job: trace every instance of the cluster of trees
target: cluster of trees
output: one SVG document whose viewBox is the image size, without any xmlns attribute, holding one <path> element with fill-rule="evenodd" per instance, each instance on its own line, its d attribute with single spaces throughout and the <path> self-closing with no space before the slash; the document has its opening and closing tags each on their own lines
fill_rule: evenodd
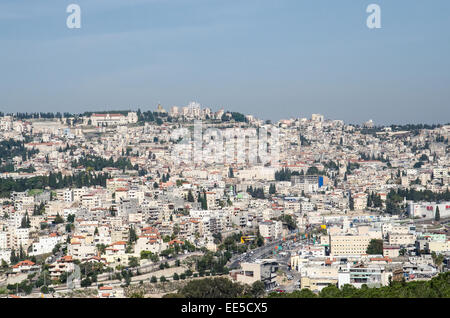
<svg viewBox="0 0 450 318">
<path fill-rule="evenodd" d="M 291 181 L 291 176 L 294 175 L 298 174 L 299 173 L 295 171 L 293 172 L 288 168 L 283 168 L 280 170 L 275 172 L 275 180 L 278 181 Z"/>
<path fill-rule="evenodd" d="M 51 173 L 47 176 L 38 176 L 30 178 L 15 179 L 11 178 L 4 179 L 0 179 L 0 197 L 10 197 L 11 191 L 21 192 L 32 189 L 42 189 L 49 187 L 52 189 L 60 189 L 70 187 L 75 187 L 80 188 L 84 186 L 101 186 L 106 187 L 106 180 L 111 177 L 106 173 L 81 172 L 72 176 L 64 176 L 60 173 Z"/>
<path fill-rule="evenodd" d="M 195 267 L 201 277 L 208 273 L 212 275 L 221 274 L 229 274 L 229 269 L 225 266 L 231 257 L 231 253 L 227 251 L 223 252 L 219 251 L 215 253 L 208 251 L 201 257 L 196 259 Z"/>
<path fill-rule="evenodd" d="M 168 172 L 167 174 L 163 174 L 161 180 L 163 183 L 168 182 L 170 179 L 170 175 Z"/>
<path fill-rule="evenodd" d="M 97 277 L 98 275 L 108 271 L 104 264 L 100 263 L 87 262 L 79 264 L 80 268 L 80 272 L 82 276 L 82 279 L 80 283 L 82 287 L 86 287 L 91 285 L 92 283 L 97 282 Z"/>
<path fill-rule="evenodd" d="M 411 200 L 415 202 L 420 201 L 434 202 L 445 201 L 450 201 L 450 192 L 448 188 L 446 192 L 441 193 L 437 193 L 430 190 L 423 190 L 419 191 L 412 189 L 397 189 L 397 191 L 393 190 L 390 191 L 387 198 L 396 201 L 394 202 L 403 201 L 403 198 L 406 198 L 406 200 Z"/>
<path fill-rule="evenodd" d="M 31 281 L 27 279 L 26 279 L 21 282 L 17 284 L 9 284 L 8 283 L 7 288 L 10 294 L 15 294 L 16 292 L 23 293 L 27 294 L 27 295 L 31 293 L 33 288 L 33 285 Z"/>
<path fill-rule="evenodd" d="M 28 256 L 25 250 L 24 250 L 21 245 L 17 254 L 14 248 L 11 251 L 10 259 L 11 265 L 14 265 L 21 261 L 22 261 L 28 258 Z"/>
<path fill-rule="evenodd" d="M 141 251 L 140 256 L 141 259 L 149 259 L 154 262 L 158 262 L 159 260 L 159 259 L 158 255 L 153 253 L 149 251 Z"/>
<path fill-rule="evenodd" d="M 221 120 L 223 122 L 227 122 L 233 120 L 236 122 L 248 122 L 247 118 L 242 113 L 236 112 L 227 112 L 222 115 Z"/>
<path fill-rule="evenodd" d="M 24 161 L 31 157 L 40 151 L 36 149 L 27 149 L 25 146 L 25 141 L 19 141 L 12 139 L 8 139 L 0 141 L 0 164 L 1 164 L 17 156 L 21 156 Z M 5 169 L 7 168 L 2 168 Z"/>
<path fill-rule="evenodd" d="M 181 253 L 179 252 L 185 251 L 192 252 L 196 250 L 196 247 L 190 242 L 186 240 L 181 244 L 175 243 L 169 248 L 160 252 L 160 256 L 165 257 L 173 257 L 179 254 Z M 167 241 L 166 237 L 164 240 Z"/>
<path fill-rule="evenodd" d="M 243 236 L 242 232 L 238 233 L 233 233 L 232 235 L 228 236 L 224 239 L 222 244 L 218 246 L 220 250 L 224 250 L 230 253 L 237 252 L 242 253 L 246 251 L 247 247 L 239 244 L 241 241 L 241 236 Z"/>
<path fill-rule="evenodd" d="M 304 171 L 303 170 L 299 172 L 297 171 L 292 171 L 288 168 L 283 168 L 280 170 L 275 172 L 275 180 L 278 181 L 291 181 L 291 176 L 294 176 L 305 175 Z M 316 167 L 314 166 L 307 168 L 306 175 L 325 175 L 326 173 L 325 171 L 321 171 Z M 324 166 L 327 168 L 334 168 L 333 164 L 336 165 L 331 161 Z"/>
<path fill-rule="evenodd" d="M 292 216 L 290 215 L 285 214 L 279 217 L 280 222 L 281 221 L 287 226 L 289 230 L 295 230 L 297 227 L 296 223 Z"/>
<path fill-rule="evenodd" d="M 436 137 L 436 142 L 440 143 L 444 143 L 448 144 L 448 137 L 447 140 L 444 136 L 440 135 Z"/>
<path fill-rule="evenodd" d="M 366 285 L 364 285 L 359 289 L 351 285 L 345 285 L 340 289 L 334 285 L 330 285 L 326 287 L 319 293 L 317 295 L 308 289 L 304 289 L 290 293 L 271 293 L 268 297 L 275 298 L 361 298 L 450 298 L 450 272 L 446 272 L 438 275 L 430 280 L 425 281 L 399 282 L 391 282 L 388 286 L 384 286 L 379 288 L 370 288 Z"/>
<path fill-rule="evenodd" d="M 255 282 L 251 286 L 233 282 L 227 278 L 219 277 L 217 278 L 209 278 L 193 280 L 188 283 L 175 294 L 169 294 L 163 297 L 168 298 L 241 298 L 246 297 L 257 298 L 263 296 L 265 292 L 263 283 L 259 281 Z"/>
<path fill-rule="evenodd" d="M 368 196 L 367 202 L 367 206 L 370 207 L 378 208 L 382 207 L 382 201 L 380 196 L 375 194 L 376 193 L 371 192 Z"/>
<path fill-rule="evenodd" d="M 442 125 L 440 124 L 431 124 L 433 125 L 425 124 L 407 124 L 403 125 L 392 125 L 389 127 L 393 130 L 391 131 L 416 131 L 425 129 L 430 130 L 431 128 L 431 130 L 442 127 Z"/>
<path fill-rule="evenodd" d="M 250 187 L 247 187 L 247 193 L 249 193 L 253 198 L 264 199 L 265 199 L 264 191 L 263 188 L 253 188 L 252 186 L 248 186 Z"/>
<path fill-rule="evenodd" d="M 327 173 L 324 171 L 322 171 L 317 168 L 318 167 L 312 166 L 307 169 L 306 175 L 324 175 Z M 303 170 L 300 174 L 301 175 L 303 174 Z"/>
<path fill-rule="evenodd" d="M 377 160 L 378 161 L 385 162 L 389 162 L 389 160 L 384 158 L 383 157 L 380 153 L 376 158 L 373 154 L 370 156 L 362 152 L 360 154 L 361 159 L 367 161 L 371 160 L 373 161 Z"/>
<path fill-rule="evenodd" d="M 73 150 L 75 150 L 78 148 L 74 145 L 69 145 L 67 142 L 66 145 L 63 149 L 61 146 L 58 150 L 58 152 L 65 152 L 70 151 L 72 156 L 73 154 Z"/>
<path fill-rule="evenodd" d="M 269 194 L 272 195 L 276 193 L 276 188 L 275 184 L 270 184 L 269 189 Z"/>
<path fill-rule="evenodd" d="M 86 155 L 85 157 L 78 160 L 73 160 L 71 166 L 76 167 L 82 166 L 86 168 L 91 168 L 96 171 L 100 171 L 104 168 L 109 167 L 121 169 L 133 170 L 133 169 L 137 170 L 131 163 L 129 158 L 124 157 L 118 158 L 115 162 L 112 157 L 108 160 L 98 156 L 92 155 Z"/>
<path fill-rule="evenodd" d="M 170 123 L 173 119 L 165 113 L 154 112 L 150 111 L 142 112 L 139 109 L 137 112 L 138 122 L 154 122 L 158 125 L 161 125 L 163 122 L 163 118 L 166 118 Z"/>
<path fill-rule="evenodd" d="M 60 112 L 52 113 L 54 112 L 35 112 L 27 113 L 29 112 L 22 113 L 18 112 L 14 114 L 10 114 L 8 115 L 13 115 L 15 118 L 20 120 L 27 119 L 39 119 L 37 118 L 50 119 L 59 118 L 59 119 L 63 117 L 72 117 L 77 116 L 66 112 L 65 111 L 62 115 Z"/>
<path fill-rule="evenodd" d="M 33 212 L 33 216 L 42 215 L 45 211 L 45 205 L 42 201 L 39 205 L 34 205 Z"/>
</svg>

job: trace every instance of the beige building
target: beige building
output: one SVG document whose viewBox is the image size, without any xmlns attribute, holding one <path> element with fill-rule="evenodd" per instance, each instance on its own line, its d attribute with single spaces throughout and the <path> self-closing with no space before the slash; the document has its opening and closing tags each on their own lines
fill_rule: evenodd
<svg viewBox="0 0 450 318">
<path fill-rule="evenodd" d="M 399 253 L 400 249 L 399 246 L 384 246 L 383 249 L 383 256 L 385 257 L 394 258 L 399 257 Z"/>
<path fill-rule="evenodd" d="M 331 284 L 332 285 L 337 285 L 338 283 L 338 278 L 336 277 L 302 277 L 300 281 L 300 289 L 305 289 L 303 288 L 309 289 L 314 292 L 319 292 L 324 288 Z"/>
<path fill-rule="evenodd" d="M 415 244 L 416 237 L 412 234 L 406 234 L 392 233 L 394 234 L 389 234 L 389 244 L 392 245 L 411 245 Z"/>
<path fill-rule="evenodd" d="M 372 238 L 371 236 L 367 235 L 353 235 L 350 234 L 346 235 L 330 235 L 330 257 L 341 256 L 353 256 L 366 254 L 367 248 Z"/>
<path fill-rule="evenodd" d="M 430 253 L 434 252 L 436 253 L 440 253 L 449 252 L 450 250 L 450 241 L 441 242 L 437 241 L 431 241 L 427 243 L 427 249 L 428 249 Z"/>
</svg>

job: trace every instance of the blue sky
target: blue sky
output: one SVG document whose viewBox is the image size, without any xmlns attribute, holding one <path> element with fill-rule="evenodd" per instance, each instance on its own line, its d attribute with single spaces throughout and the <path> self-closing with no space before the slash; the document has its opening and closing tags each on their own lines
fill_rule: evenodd
<svg viewBox="0 0 450 318">
<path fill-rule="evenodd" d="M 1 0 L 0 7 L 0 110 L 5 112 L 28 111 L 57 111 L 82 112 L 88 110 L 123 109 L 154 109 L 159 101 L 167 109 L 174 105 L 183 106 L 193 99 L 216 110 L 222 107 L 267 119 L 309 117 L 311 113 L 322 113 L 328 118 L 357 123 L 372 119 L 378 124 L 401 123 L 450 123 L 450 0 L 421 1 L 413 0 L 370 0 L 125 0 Z M 66 7 L 72 3 L 80 4 L 82 12 L 82 29 L 71 30 L 66 27 Z M 382 12 L 382 29 L 371 30 L 366 27 L 366 7 L 372 3 L 380 4 Z"/>
</svg>

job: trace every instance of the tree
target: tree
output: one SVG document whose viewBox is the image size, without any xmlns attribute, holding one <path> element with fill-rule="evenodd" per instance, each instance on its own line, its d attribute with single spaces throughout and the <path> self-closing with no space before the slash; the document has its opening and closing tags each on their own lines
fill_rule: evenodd
<svg viewBox="0 0 450 318">
<path fill-rule="evenodd" d="M 64 220 L 59 214 L 58 212 L 57 214 L 54 221 L 55 224 L 59 224 L 64 223 Z"/>
<path fill-rule="evenodd" d="M 257 298 L 263 296 L 265 293 L 265 286 L 263 282 L 261 281 L 257 281 L 253 283 L 251 287 L 251 295 L 253 298 Z"/>
<path fill-rule="evenodd" d="M 174 273 L 173 276 L 173 280 L 179 280 L 179 275 L 176 273 Z"/>
<path fill-rule="evenodd" d="M 166 276 L 161 276 L 160 278 L 160 282 L 162 282 L 162 283 L 167 281 L 165 277 Z"/>
<path fill-rule="evenodd" d="M 276 193 L 276 189 L 275 184 L 270 184 L 269 189 L 269 194 L 274 194 Z"/>
<path fill-rule="evenodd" d="M 440 213 L 438 205 L 436 208 L 435 217 L 435 221 L 440 221 Z"/>
<path fill-rule="evenodd" d="M 187 198 L 188 202 L 193 202 L 195 201 L 191 190 L 189 190 Z"/>
<path fill-rule="evenodd" d="M 134 292 L 128 297 L 133 298 L 145 298 L 144 296 L 144 292 L 142 291 L 136 291 Z"/>
<path fill-rule="evenodd" d="M 436 266 L 439 270 L 441 270 L 441 266 L 444 260 L 444 256 L 441 254 L 437 254 L 433 251 L 431 254 L 433 261 Z"/>
<path fill-rule="evenodd" d="M 321 298 L 336 298 L 341 297 L 340 292 L 340 291 L 337 286 L 333 285 L 329 285 L 321 290 L 320 295 Z"/>
<path fill-rule="evenodd" d="M 152 276 L 150 282 L 153 283 L 157 283 L 157 277 L 156 276 Z"/>
<path fill-rule="evenodd" d="M 30 226 L 30 222 L 27 211 L 21 221 L 21 228 L 30 228 L 31 224 Z"/>
<path fill-rule="evenodd" d="M 383 254 L 383 240 L 373 239 L 370 242 L 366 252 L 371 255 L 378 255 Z"/>
<path fill-rule="evenodd" d="M 140 266 L 139 265 L 139 262 L 137 258 L 135 257 L 130 257 L 129 260 L 129 266 L 133 268 L 136 267 Z"/>
<path fill-rule="evenodd" d="M 354 200 L 351 194 L 349 196 L 349 207 L 352 212 L 354 209 Z"/>
<path fill-rule="evenodd" d="M 10 262 L 13 265 L 17 263 L 19 261 L 17 256 L 16 255 L 14 247 L 11 251 Z"/>
<path fill-rule="evenodd" d="M 83 279 L 80 284 L 81 286 L 82 287 L 86 287 L 91 286 L 92 283 L 89 277 L 86 277 L 88 278 Z"/>
<path fill-rule="evenodd" d="M 208 209 L 207 202 L 206 191 L 203 191 L 203 195 L 202 197 L 199 193 L 198 201 L 202 204 L 201 205 L 202 210 L 206 210 Z"/>
</svg>

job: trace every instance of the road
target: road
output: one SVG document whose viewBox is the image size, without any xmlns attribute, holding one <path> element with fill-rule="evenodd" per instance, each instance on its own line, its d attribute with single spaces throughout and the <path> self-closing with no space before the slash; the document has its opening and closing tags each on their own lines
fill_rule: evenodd
<svg viewBox="0 0 450 318">
<path fill-rule="evenodd" d="M 227 264 L 227 268 L 234 269 L 239 268 L 240 263 L 243 261 L 245 262 L 268 257 L 273 255 L 273 250 L 277 245 L 281 245 L 283 242 L 282 238 L 278 240 L 273 241 L 266 244 L 249 252 L 242 254 L 233 256 Z M 286 237 L 286 240 L 293 238 L 296 234 L 291 234 Z"/>
</svg>

